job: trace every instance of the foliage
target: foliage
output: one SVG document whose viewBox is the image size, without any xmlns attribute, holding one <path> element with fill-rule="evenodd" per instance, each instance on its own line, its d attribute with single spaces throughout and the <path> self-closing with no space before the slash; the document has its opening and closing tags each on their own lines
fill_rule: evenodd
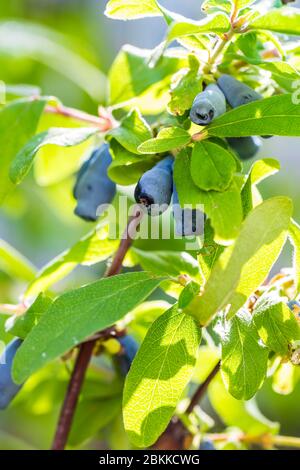
<svg viewBox="0 0 300 470">
<path fill-rule="evenodd" d="M 279 171 L 279 162 L 270 158 L 258 159 L 249 169 L 230 146 L 226 138 L 254 136 L 300 136 L 300 108 L 297 98 L 300 76 L 300 48 L 295 46 L 294 37 L 300 35 L 300 10 L 282 5 L 265 12 L 264 1 L 207 0 L 201 5 L 206 17 L 195 21 L 167 10 L 155 0 L 108 0 L 104 15 L 115 20 L 132 20 L 149 17 L 161 17 L 166 24 L 164 40 L 153 50 L 144 50 L 126 45 L 119 52 L 108 74 L 109 90 L 108 103 L 96 116 L 66 107 L 56 98 L 34 94 L 29 87 L 18 87 L 19 97 L 7 93 L 8 102 L 0 108 L 0 201 L 5 209 L 13 191 L 42 182 L 38 175 L 43 161 L 42 180 L 58 183 L 62 172 L 63 191 L 71 193 L 70 180 L 89 150 L 105 142 L 109 144 L 112 161 L 107 176 L 120 185 L 114 206 L 118 215 L 124 212 L 118 197 L 125 192 L 128 201 L 133 197 L 130 185 L 138 183 L 141 176 L 169 154 L 174 158 L 173 181 L 178 193 L 180 205 L 203 211 L 206 216 L 203 237 L 196 237 L 197 247 L 188 253 L 188 239 L 136 240 L 130 245 L 120 262 L 126 271 L 72 288 L 66 278 L 79 266 L 90 266 L 117 259 L 123 246 L 121 236 L 112 237 L 105 219 L 39 270 L 7 242 L 0 240 L 0 269 L 22 287 L 22 303 L 8 307 L 12 315 L 5 323 L 6 335 L 23 339 L 12 364 L 11 374 L 16 384 L 25 384 L 12 406 L 19 406 L 31 394 L 42 402 L 50 386 L 50 410 L 63 399 L 62 384 L 66 385 L 62 362 L 73 367 L 75 353 L 81 344 L 95 340 L 93 358 L 75 415 L 68 446 L 79 447 L 103 431 L 110 447 L 114 446 L 114 429 L 131 446 L 146 448 L 154 445 L 164 432 L 169 433 L 171 419 L 179 417 L 190 436 L 190 448 L 195 448 L 204 434 L 214 439 L 214 422 L 197 411 L 198 407 L 189 408 L 194 391 L 221 361 L 220 372 L 210 382 L 208 393 L 211 405 L 224 424 L 222 442 L 216 442 L 217 448 L 232 441 L 232 428 L 236 428 L 237 446 L 250 449 L 254 445 L 275 448 L 279 425 L 266 419 L 257 408 L 254 398 L 268 376 L 273 376 L 275 391 L 293 390 L 299 377 L 300 311 L 290 309 L 287 303 L 300 297 L 300 228 L 293 218 L 293 203 L 287 196 L 276 196 L 263 200 L 257 185 Z M 225 73 L 261 93 L 263 98 L 226 111 L 204 127 L 192 125 L 189 115 L 195 96 Z M 65 45 L 55 48 L 49 30 L 44 45 L 49 54 L 42 54 L 40 43 L 33 47 L 37 33 L 34 26 L 16 26 L 27 42 L 14 37 L 6 54 L 24 54 L 31 44 L 31 53 L 54 68 L 66 66 L 53 59 Z M 129 331 L 141 346 L 124 381 L 115 364 L 122 347 L 116 338 Z M 288 240 L 292 241 L 293 265 L 271 280 L 270 274 Z M 99 96 L 89 79 L 74 74 L 73 79 L 98 100 Z M 164 225 L 168 214 L 151 219 L 149 233 L 156 224 Z M 9 24 L 0 24 L 0 36 L 10 34 Z M 0 312 L 7 313 L 8 306 L 1 300 Z M 94 78 L 104 78 L 92 69 Z M 127 222 L 115 224 L 122 230 Z M 52 159 L 55 163 L 47 175 Z M 123 413 L 124 427 L 119 423 Z"/>
</svg>

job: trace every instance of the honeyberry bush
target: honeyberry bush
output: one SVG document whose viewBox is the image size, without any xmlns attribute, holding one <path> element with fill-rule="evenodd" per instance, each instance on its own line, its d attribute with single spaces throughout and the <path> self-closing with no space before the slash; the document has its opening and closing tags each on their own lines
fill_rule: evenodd
<svg viewBox="0 0 300 470">
<path fill-rule="evenodd" d="M 1 264 L 27 283 L 19 304 L 0 308 L 11 313 L 5 324 L 7 344 L 0 364 L 0 404 L 3 409 L 18 402 L 29 409 L 43 407 L 48 402 L 60 406 L 72 370 L 82 343 L 92 345 L 93 358 L 86 373 L 68 439 L 68 446 L 78 448 L 90 439 L 101 435 L 109 448 L 155 448 L 205 449 L 213 445 L 219 449 L 244 449 L 300 446 L 298 439 L 279 435 L 280 425 L 265 418 L 256 406 L 255 396 L 267 377 L 271 376 L 276 393 L 291 392 L 299 379 L 300 351 L 299 347 L 300 229 L 293 217 L 293 202 L 283 195 L 263 200 L 259 191 L 259 183 L 279 171 L 279 162 L 270 158 L 254 160 L 249 171 L 243 170 L 243 159 L 254 156 L 260 145 L 260 136 L 300 136 L 300 50 L 297 38 L 300 34 L 300 9 L 277 2 L 206 0 L 201 6 L 207 17 L 196 22 L 167 10 L 154 0 L 109 0 L 104 13 L 113 20 L 130 20 L 160 15 L 166 22 L 165 40 L 153 50 L 141 50 L 126 44 L 118 54 L 109 73 L 109 102 L 95 117 L 64 106 L 58 98 L 34 94 L 24 97 L 20 89 L 12 89 L 0 111 L 1 169 L 0 200 L 5 205 L 6 198 L 27 176 L 46 152 L 58 161 L 68 157 L 67 147 L 75 147 L 85 161 L 77 176 L 73 195 L 76 214 L 86 220 L 97 220 L 96 209 L 99 204 L 112 202 L 118 213 L 123 211 L 118 197 L 123 193 L 132 201 L 132 184 L 137 202 L 145 204 L 151 224 L 164 224 L 172 209 L 159 216 L 152 213 L 151 206 L 177 197 L 182 209 L 178 219 L 192 209 L 192 218 L 201 205 L 205 214 L 204 232 L 192 232 L 199 248 L 185 252 L 189 239 L 141 240 L 137 237 L 122 260 L 125 273 L 118 274 L 119 269 L 90 284 L 57 295 L 56 283 L 65 278 L 79 265 L 90 266 L 105 261 L 113 267 L 120 253 L 120 241 L 111 236 L 105 213 L 100 214 L 92 231 L 37 272 L 25 258 L 5 242 L 0 243 Z M 272 269 L 288 239 L 293 247 L 293 264 L 275 275 Z M 211 416 L 201 408 L 201 400 L 208 384 L 207 393 L 212 407 Z"/>
</svg>

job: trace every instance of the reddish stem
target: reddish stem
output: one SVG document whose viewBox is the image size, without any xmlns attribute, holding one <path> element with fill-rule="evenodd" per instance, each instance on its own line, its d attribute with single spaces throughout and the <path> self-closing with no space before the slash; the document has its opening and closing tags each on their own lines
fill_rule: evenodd
<svg viewBox="0 0 300 470">
<path fill-rule="evenodd" d="M 95 344 L 99 338 L 81 344 L 68 387 L 63 405 L 61 411 L 52 447 L 52 450 L 64 450 L 67 443 L 80 393 L 88 366 L 91 359 Z M 123 261 L 133 241 L 143 213 L 138 212 L 135 216 L 131 218 L 124 233 L 118 249 L 112 263 L 106 272 L 105 277 L 109 277 L 117 274 L 121 271 Z M 103 332 L 104 337 L 114 336 L 114 329 L 110 328 Z M 105 334 L 106 331 L 109 335 Z"/>
<path fill-rule="evenodd" d="M 91 124 L 99 128 L 100 131 L 104 132 L 109 130 L 114 127 L 113 118 L 108 115 L 98 117 L 73 108 L 66 107 L 62 105 L 55 106 L 47 105 L 44 112 L 51 114 L 56 114 L 84 122 Z"/>
</svg>

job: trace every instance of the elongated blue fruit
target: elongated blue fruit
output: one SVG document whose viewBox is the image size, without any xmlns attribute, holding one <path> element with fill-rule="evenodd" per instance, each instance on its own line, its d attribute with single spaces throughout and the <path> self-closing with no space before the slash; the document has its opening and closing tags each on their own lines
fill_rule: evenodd
<svg viewBox="0 0 300 470">
<path fill-rule="evenodd" d="M 173 213 L 175 224 L 176 234 L 180 236 L 192 236 L 201 235 L 204 230 L 205 215 L 200 211 L 196 209 L 186 208 L 182 208 L 179 203 L 179 199 L 176 187 L 173 181 Z"/>
<path fill-rule="evenodd" d="M 288 306 L 290 309 L 294 314 L 297 320 L 298 319 L 300 322 L 300 303 L 298 301 L 294 300 L 288 302 Z"/>
<path fill-rule="evenodd" d="M 248 103 L 262 99 L 263 97 L 253 89 L 247 85 L 241 82 L 230 75 L 224 74 L 219 78 L 217 82 L 219 87 L 222 91 L 231 107 L 235 108 Z"/>
<path fill-rule="evenodd" d="M 146 207 L 150 215 L 159 215 L 167 209 L 171 201 L 173 185 L 173 179 L 172 174 L 174 157 L 168 156 L 155 165 L 154 167 L 143 174 L 138 183 L 135 189 L 135 193 L 134 194 L 136 202 Z"/>
<path fill-rule="evenodd" d="M 107 144 L 103 144 L 100 148 L 94 151 L 88 161 L 84 163 L 78 174 L 76 183 L 74 189 L 74 196 L 77 200 L 77 205 L 75 209 L 75 214 L 87 221 L 95 221 L 101 213 L 101 210 L 96 211 L 100 206 L 111 203 L 116 193 L 116 184 L 107 176 L 107 171 L 112 161 L 109 151 L 109 147 Z"/>
<path fill-rule="evenodd" d="M 126 376 L 130 368 L 132 362 L 138 350 L 139 346 L 135 339 L 131 336 L 129 334 L 125 336 L 118 339 L 123 349 L 121 353 L 118 357 L 118 364 L 120 368 L 122 375 Z"/>
<path fill-rule="evenodd" d="M 226 111 L 226 102 L 224 94 L 218 86 L 214 84 L 211 84 L 206 87 L 204 91 L 198 94 L 194 100 L 190 113 L 190 118 L 192 122 L 198 125 L 204 126 L 209 124 L 215 118 L 225 113 Z"/>
<path fill-rule="evenodd" d="M 199 450 L 216 450 L 216 449 L 212 441 L 208 440 L 202 440 L 199 447 Z"/>
<path fill-rule="evenodd" d="M 18 349 L 22 343 L 22 339 L 16 338 L 9 343 L 6 347 L 0 358 L 0 409 L 6 409 L 10 403 L 17 394 L 22 387 L 22 385 L 15 384 L 12 378 L 12 373 L 11 375 L 13 361 L 16 353 Z"/>
<path fill-rule="evenodd" d="M 255 136 L 248 136 L 250 137 L 227 138 L 227 140 L 232 149 L 237 153 L 241 160 L 245 160 L 253 158 L 259 150 L 262 144 L 259 138 Z"/>
</svg>

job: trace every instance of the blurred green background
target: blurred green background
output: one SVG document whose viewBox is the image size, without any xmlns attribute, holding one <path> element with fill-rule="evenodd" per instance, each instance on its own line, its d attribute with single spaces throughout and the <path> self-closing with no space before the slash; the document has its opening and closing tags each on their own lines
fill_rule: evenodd
<svg viewBox="0 0 300 470">
<path fill-rule="evenodd" d="M 104 17 L 105 0 L 11 0 L 0 4 L 0 79 L 8 84 L 29 84 L 41 87 L 43 94 L 55 95 L 66 105 L 80 108 L 95 114 L 99 103 L 105 104 L 107 92 L 106 75 L 117 51 L 125 43 L 151 48 L 158 44 L 163 37 L 164 25 L 161 19 L 148 19 L 135 22 L 114 22 Z M 38 269 L 89 231 L 90 227 L 73 215 L 74 202 L 71 196 L 73 176 L 87 147 L 83 147 L 78 150 L 68 150 L 70 159 L 64 163 L 57 157 L 52 162 L 47 156 L 38 161 L 35 170 L 11 196 L 0 210 L 0 238 L 6 240 L 28 258 Z M 47 396 L 25 395 L 35 403 L 25 405 L 21 398 L 8 412 L 0 412 L 0 449 L 32 447 L 48 448 L 59 406 L 57 402 L 54 409 L 46 402 L 62 394 L 55 390 Z M 273 138 L 265 141 L 258 157 L 273 157 L 280 160 L 283 170 L 261 186 L 264 196 L 283 194 L 290 196 L 294 200 L 296 221 L 300 222 L 300 189 L 298 181 L 300 176 L 300 138 Z M 281 434 L 300 435 L 299 415 L 300 411 L 299 398 L 300 386 L 292 393 L 286 396 L 275 394 L 268 382 L 259 394 L 258 401 L 266 417 L 281 422 Z M 8 274 L 0 271 L 0 303 L 16 303 L 25 286 L 20 282 L 13 281 Z M 97 266 L 93 268 L 80 268 L 58 286 L 58 290 L 79 285 L 97 278 L 102 267 Z M 201 0 L 170 0 L 160 2 L 165 6 L 196 19 L 201 16 Z M 278 265 L 287 265 L 291 262 L 289 249 L 286 250 Z M 100 441 L 92 447 L 102 445 Z"/>
</svg>

